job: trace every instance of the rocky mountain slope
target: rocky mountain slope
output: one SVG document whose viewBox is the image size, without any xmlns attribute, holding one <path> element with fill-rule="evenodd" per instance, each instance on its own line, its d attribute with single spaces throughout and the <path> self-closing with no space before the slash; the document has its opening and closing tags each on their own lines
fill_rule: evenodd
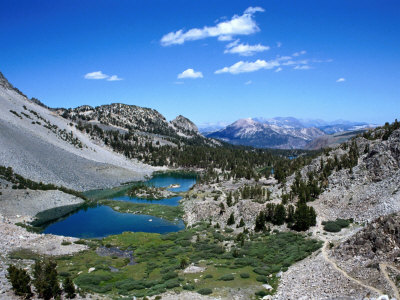
<svg viewBox="0 0 400 300">
<path fill-rule="evenodd" d="M 187 139 L 196 138 L 205 139 L 199 132 L 195 124 L 188 119 L 180 115 L 169 123 L 157 110 L 137 106 L 118 103 L 113 104 L 94 107 L 85 105 L 72 109 L 68 109 L 60 108 L 56 110 L 59 115 L 76 123 L 80 122 L 84 124 L 96 125 L 105 130 L 114 130 L 127 133 L 130 132 L 135 132 L 139 134 L 145 135 L 151 139 L 157 136 L 166 140 L 171 139 L 178 139 L 182 137 Z"/>
<path fill-rule="evenodd" d="M 182 116 L 178 116 L 175 120 L 168 122 L 159 112 L 154 109 L 118 103 L 93 107 L 85 105 L 72 109 L 65 109 L 63 108 L 57 109 L 57 113 L 63 117 L 71 120 L 75 122 L 79 122 L 88 123 L 102 127 L 111 126 L 111 128 L 122 130 L 127 132 L 132 131 L 173 137 L 183 135 L 188 138 L 201 136 L 196 126 L 188 119 Z"/>
<path fill-rule="evenodd" d="M 329 299 L 334 296 L 355 299 L 375 298 L 379 295 L 385 295 L 399 299 L 400 275 L 398 258 L 400 254 L 399 229 L 400 195 L 399 191 L 400 181 L 400 127 L 397 121 L 391 125 L 387 124 L 383 127 L 363 134 L 350 143 L 344 144 L 323 154 L 301 170 L 301 177 L 306 181 L 310 173 L 322 174 L 327 170 L 326 166 L 331 164 L 336 165 L 324 184 L 324 191 L 315 201 L 310 203 L 316 210 L 318 223 L 313 232 L 326 242 L 321 253 L 300 263 L 284 273 L 276 299 L 286 299 L 294 296 L 293 288 L 300 290 L 305 298 Z M 329 233 L 324 231 L 321 221 L 336 220 L 337 218 L 352 219 L 356 222 L 350 228 L 338 233 Z M 358 157 L 353 167 L 344 167 L 341 161 L 348 158 L 352 150 L 357 149 Z M 295 174 L 287 179 L 284 189 L 289 190 L 295 180 Z"/>
<path fill-rule="evenodd" d="M 25 177 L 36 181 L 61 185 L 78 190 L 82 190 L 113 185 L 131 180 L 139 179 L 152 172 L 154 168 L 134 160 L 129 160 L 108 148 L 96 143 L 85 134 L 80 131 L 70 122 L 59 116 L 54 112 L 32 101 L 11 85 L 4 76 L 0 73 L 0 149 L 1 165 L 10 166 L 18 173 Z"/>
</svg>

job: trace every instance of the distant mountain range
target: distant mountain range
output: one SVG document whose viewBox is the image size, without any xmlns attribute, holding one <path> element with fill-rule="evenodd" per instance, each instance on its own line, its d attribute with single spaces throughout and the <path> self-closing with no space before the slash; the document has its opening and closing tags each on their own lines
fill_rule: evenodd
<svg viewBox="0 0 400 300">
<path fill-rule="evenodd" d="M 318 147 L 323 144 L 318 142 L 311 144 L 311 142 L 324 136 L 349 132 L 364 130 L 368 128 L 376 127 L 376 125 L 363 122 L 355 122 L 340 120 L 329 122 L 317 119 L 315 120 L 304 120 L 291 117 L 279 117 L 267 119 L 260 117 L 254 118 L 241 119 L 223 128 L 211 132 L 200 129 L 206 137 L 218 139 L 230 143 L 238 145 L 244 145 L 262 148 L 297 149 L 313 149 L 315 146 L 309 146 L 310 144 Z M 324 146 L 330 146 L 326 141 L 337 141 L 334 139 L 324 139 Z M 353 134 L 343 135 L 350 138 Z"/>
</svg>

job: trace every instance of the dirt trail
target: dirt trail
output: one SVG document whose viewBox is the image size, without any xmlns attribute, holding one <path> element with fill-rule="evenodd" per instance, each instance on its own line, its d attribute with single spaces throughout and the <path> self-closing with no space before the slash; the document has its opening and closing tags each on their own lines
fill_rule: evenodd
<svg viewBox="0 0 400 300">
<path fill-rule="evenodd" d="M 388 273 L 387 272 L 387 268 L 394 268 L 394 267 L 385 263 L 380 263 L 379 265 L 380 269 L 383 274 L 385 278 L 389 283 L 390 284 L 392 289 L 394 293 L 394 295 L 396 299 L 400 299 L 400 295 L 398 289 L 396 285 L 391 279 Z"/>
<path fill-rule="evenodd" d="M 357 279 L 352 277 L 338 266 L 335 261 L 330 258 L 329 257 L 325 247 L 327 247 L 329 242 L 327 241 L 326 241 L 322 249 L 322 254 L 325 260 L 331 264 L 334 268 L 335 269 L 348 279 L 366 288 L 379 295 L 381 295 L 385 294 L 384 292 L 380 290 L 375 288 L 375 287 L 364 284 L 364 283 Z M 399 299 L 400 299 L 400 298 L 396 298 Z"/>
</svg>

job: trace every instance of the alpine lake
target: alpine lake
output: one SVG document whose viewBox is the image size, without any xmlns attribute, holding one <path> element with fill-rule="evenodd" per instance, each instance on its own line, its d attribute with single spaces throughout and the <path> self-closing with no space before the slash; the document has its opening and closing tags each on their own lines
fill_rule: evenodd
<svg viewBox="0 0 400 300">
<path fill-rule="evenodd" d="M 70 255 L 54 257 L 58 265 L 57 269 L 60 277 L 69 276 L 78 287 L 81 295 L 99 293 L 110 299 L 132 299 L 160 295 L 168 291 L 176 294 L 176 299 L 180 298 L 179 294 L 192 291 L 202 295 L 209 295 L 225 299 L 232 299 L 234 294 L 241 299 L 260 299 L 267 295 L 273 295 L 277 290 L 280 274 L 286 271 L 290 265 L 305 258 L 321 247 L 322 242 L 305 235 L 292 232 L 280 232 L 276 231 L 252 232 L 249 226 L 239 227 L 238 223 L 228 226 L 205 220 L 186 227 L 182 220 L 184 212 L 179 202 L 183 197 L 188 196 L 188 200 L 197 195 L 191 188 L 196 182 L 196 176 L 166 173 L 156 175 L 140 185 L 151 187 L 151 191 L 163 190 L 163 194 L 154 193 L 156 199 L 151 199 L 151 192 L 144 197 L 133 197 L 132 188 L 139 183 L 128 183 L 112 189 L 94 190 L 85 193 L 89 204 L 82 206 L 61 207 L 39 213 L 36 222 L 31 223 L 45 233 L 67 236 L 79 237 L 74 243 L 87 245 L 87 250 Z M 12 254 L 14 258 L 36 259 L 35 254 L 21 250 Z M 59 247 L 70 244 L 65 240 Z M 191 266 L 191 271 L 187 271 L 187 266 Z M 165 199 L 159 195 L 168 195 Z"/>
<path fill-rule="evenodd" d="M 66 216 L 59 219 L 55 222 L 46 224 L 43 233 L 83 238 L 102 238 L 111 235 L 115 235 L 124 232 L 138 232 L 157 233 L 162 234 L 170 232 L 175 232 L 184 229 L 184 224 L 182 220 L 175 217 L 173 220 L 166 218 L 149 214 L 136 214 L 120 211 L 122 207 L 131 207 L 137 211 L 137 207 L 148 206 L 142 211 L 151 211 L 151 208 L 158 210 L 169 209 L 161 206 L 170 206 L 176 209 L 183 196 L 177 195 L 172 197 L 156 199 L 132 197 L 125 194 L 133 184 L 126 184 L 126 187 L 120 187 L 115 189 L 99 190 L 91 191 L 84 193 L 88 198 L 98 200 L 96 205 L 86 206 L 76 210 Z M 175 193 L 182 193 L 188 191 L 196 182 L 196 176 L 173 174 L 166 174 L 159 174 L 142 183 L 147 186 L 157 188 L 162 188 Z M 106 199 L 110 200 L 102 201 Z"/>
</svg>

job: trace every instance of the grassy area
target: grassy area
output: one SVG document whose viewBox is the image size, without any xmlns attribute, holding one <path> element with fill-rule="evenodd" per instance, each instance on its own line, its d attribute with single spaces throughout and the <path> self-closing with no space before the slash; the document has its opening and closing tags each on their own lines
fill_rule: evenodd
<svg viewBox="0 0 400 300">
<path fill-rule="evenodd" d="M 155 204 L 139 203 L 134 203 L 122 201 L 110 200 L 100 200 L 99 204 L 107 205 L 116 211 L 126 213 L 141 214 L 150 215 L 161 218 L 171 221 L 175 221 L 175 219 L 182 219 L 184 212 L 180 206 L 171 206 Z"/>
<path fill-rule="evenodd" d="M 179 232 L 164 235 L 148 233 L 125 233 L 105 238 L 100 242 L 107 247 L 117 247 L 121 249 L 133 251 L 135 264 L 129 265 L 129 259 L 114 257 L 99 257 L 94 250 L 85 251 L 72 256 L 58 257 L 59 273 L 73 276 L 75 282 L 82 290 L 108 294 L 109 296 L 125 295 L 141 297 L 160 294 L 171 289 L 176 291 L 189 290 L 201 292 L 210 292 L 216 296 L 225 291 L 222 287 L 248 289 L 252 290 L 252 296 L 256 297 L 255 293 L 263 289 L 261 284 L 268 283 L 274 288 L 270 293 L 275 293 L 278 283 L 277 272 L 286 270 L 291 264 L 304 258 L 321 247 L 322 243 L 299 234 L 287 232 L 285 233 L 246 235 L 245 242 L 237 241 L 237 236 L 221 232 L 205 223 L 200 223 L 196 226 Z M 184 274 L 182 270 L 187 264 L 192 263 L 205 268 L 204 272 L 192 274 Z M 94 272 L 88 273 L 89 268 L 95 268 Z M 226 243 L 231 243 L 232 247 L 225 247 Z M 118 272 L 112 272 L 110 266 L 114 270 L 118 268 Z"/>
</svg>

